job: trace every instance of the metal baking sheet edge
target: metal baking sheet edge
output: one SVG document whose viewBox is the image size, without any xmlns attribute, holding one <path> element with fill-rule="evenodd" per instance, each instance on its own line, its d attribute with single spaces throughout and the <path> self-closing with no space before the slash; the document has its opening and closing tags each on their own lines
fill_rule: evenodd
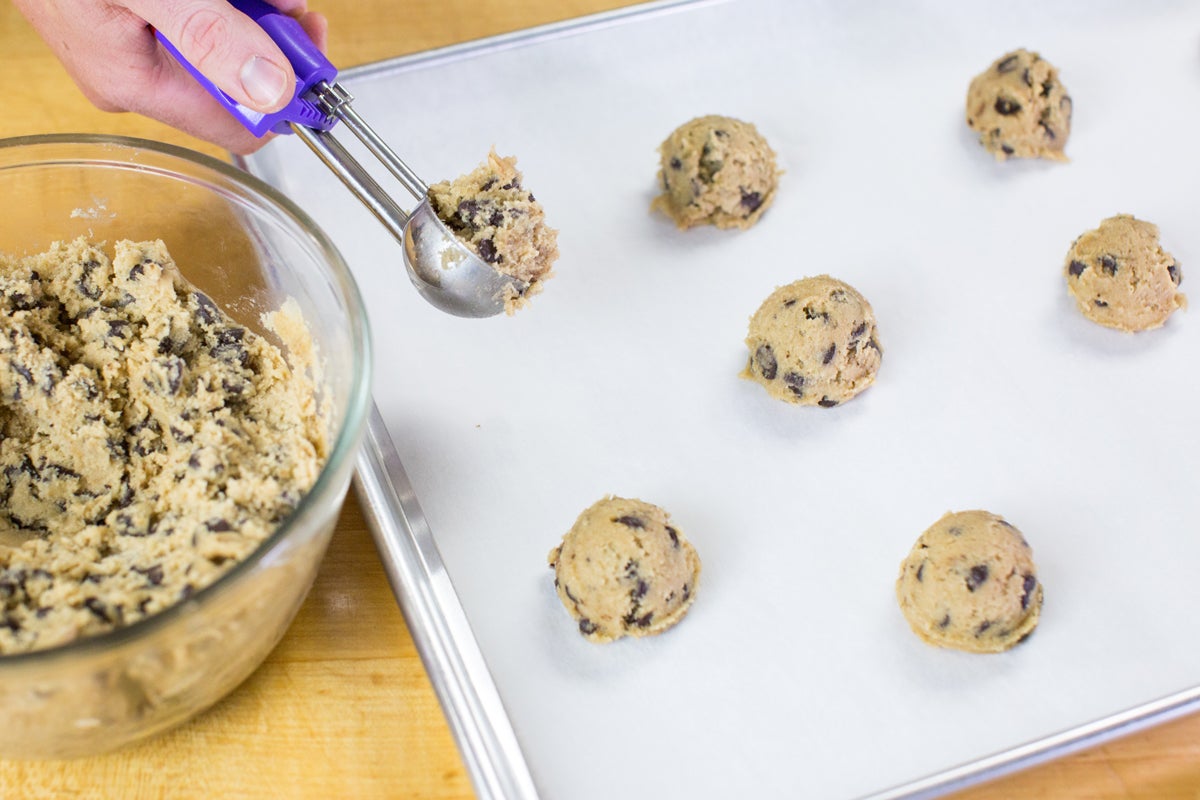
<svg viewBox="0 0 1200 800">
<path fill-rule="evenodd" d="M 517 738 L 404 467 L 377 406 L 373 404 L 358 459 L 354 485 L 390 583 L 464 761 L 478 797 L 535 800 L 539 795 Z M 858 800 L 928 800 L 1097 746 L 1200 710 L 1200 685 L 1125 710 L 862 798 Z M 725 3 L 731 0 L 659 0 L 367 64 L 340 71 L 340 77 L 365 79 L 394 72 L 422 69 L 687 8 Z M 246 157 L 233 156 L 234 164 L 251 173 Z"/>
</svg>

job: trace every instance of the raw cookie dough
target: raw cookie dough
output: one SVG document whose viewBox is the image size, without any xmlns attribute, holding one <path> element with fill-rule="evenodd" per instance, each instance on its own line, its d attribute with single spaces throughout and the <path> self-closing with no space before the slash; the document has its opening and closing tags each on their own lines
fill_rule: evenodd
<svg viewBox="0 0 1200 800">
<path fill-rule="evenodd" d="M 472 172 L 455 180 L 436 183 L 429 187 L 428 196 L 432 210 L 475 254 L 501 272 L 529 284 L 523 292 L 513 292 L 506 298 L 506 310 L 510 314 L 525 304 L 528 298 L 541 291 L 544 281 L 552 276 L 552 266 L 558 256 L 557 231 L 546 224 L 544 210 L 531 193 L 521 186 L 522 175 L 516 168 L 516 158 L 500 157 L 492 149 L 486 161 Z"/>
<path fill-rule="evenodd" d="M 644 501 L 608 496 L 585 510 L 549 557 L 550 566 L 555 570 L 555 587 L 561 602 L 578 622 L 579 631 L 592 642 L 609 642 L 627 635 L 639 637 L 661 633 L 682 620 L 694 598 L 701 567 L 696 551 L 662 509 Z"/>
<path fill-rule="evenodd" d="M 662 211 L 672 218 L 681 230 L 706 223 L 721 228 L 748 228 L 756 223 L 774 199 L 779 173 L 776 167 L 775 154 L 752 124 L 722 116 L 710 115 L 691 120 L 675 130 L 659 147 L 661 162 L 658 179 L 664 192 L 653 200 L 652 207 Z"/>
<path fill-rule="evenodd" d="M 1061 161 L 1067 160 L 1063 151 L 1070 133 L 1072 102 L 1058 76 L 1057 69 L 1035 53 L 1020 49 L 1003 56 L 973 79 L 969 87 L 966 106 L 966 123 L 980 135 L 981 144 L 1001 161 L 1009 157 L 1031 158 L 1038 157 Z"/>
<path fill-rule="evenodd" d="M 873 310 L 864 297 L 848 285 L 827 275 L 802 279 L 777 289 L 767 298 L 751 318 L 746 343 L 749 349 L 749 359 L 741 376 L 764 385 L 772 397 L 796 404 L 832 407 L 851 399 L 872 384 L 882 358 Z"/>
<path fill-rule="evenodd" d="M 1087 318 L 1102 325 L 1129 332 L 1141 331 L 1161 327 L 1176 309 L 1186 307 L 1186 296 L 1177 290 L 1182 278 L 1181 266 L 1159 244 L 1157 226 L 1128 215 L 1118 215 L 1102 221 L 1099 227 L 1083 234 L 1074 241 L 1066 257 L 1064 269 L 1068 289 L 1079 309 Z"/>
<path fill-rule="evenodd" d="M 902 565 L 896 587 L 898 602 L 913 631 L 929 644 L 974 652 L 991 653 L 1007 650 L 1025 639 L 1037 625 L 1043 600 L 1043 588 L 1037 578 L 1030 547 L 1020 532 L 1000 516 L 981 510 L 947 513 L 920 536 Z"/>
<path fill-rule="evenodd" d="M 313 484 L 326 455 L 325 435 L 310 381 L 292 373 L 279 350 L 223 314 L 211 300 L 184 282 L 161 242 L 117 242 L 112 260 L 99 246 L 80 239 L 24 259 L 0 259 L 0 655 L 39 650 L 138 621 L 177 602 L 213 582 L 267 538 Z"/>
</svg>

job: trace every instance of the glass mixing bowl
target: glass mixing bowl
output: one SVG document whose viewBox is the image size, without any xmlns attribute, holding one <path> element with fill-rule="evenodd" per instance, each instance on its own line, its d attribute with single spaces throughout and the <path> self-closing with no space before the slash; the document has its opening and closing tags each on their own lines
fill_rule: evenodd
<svg viewBox="0 0 1200 800">
<path fill-rule="evenodd" d="M 55 758 L 99 753 L 176 726 L 219 700 L 253 672 L 283 635 L 312 584 L 347 490 L 369 403 L 370 339 L 359 291 L 339 253 L 309 217 L 274 189 L 228 164 L 170 145 L 116 137 L 55 135 L 0 140 L 0 252 L 17 256 L 42 252 L 54 242 L 84 236 L 111 244 L 119 239 L 162 239 L 185 277 L 224 308 L 238 322 L 278 343 L 259 318 L 292 297 L 298 304 L 317 350 L 323 371 L 318 407 L 327 408 L 328 459 L 317 481 L 292 515 L 249 557 L 183 602 L 128 626 L 42 651 L 0 656 L 0 757 Z"/>
</svg>

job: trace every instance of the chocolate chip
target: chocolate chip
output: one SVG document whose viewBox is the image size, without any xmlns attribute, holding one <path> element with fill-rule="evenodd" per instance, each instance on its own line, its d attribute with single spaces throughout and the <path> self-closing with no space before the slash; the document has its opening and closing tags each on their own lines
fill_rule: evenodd
<svg viewBox="0 0 1200 800">
<path fill-rule="evenodd" d="M 1100 307 L 1107 307 L 1110 305 L 1105 301 L 1100 299 L 1096 299 L 1093 301 L 1095 306 Z"/>
<path fill-rule="evenodd" d="M 1037 586 L 1038 582 L 1035 576 L 1031 574 L 1025 574 L 1023 582 L 1023 592 L 1021 598 L 1021 609 L 1027 609 L 1033 593 Z"/>
<path fill-rule="evenodd" d="M 96 617 L 105 622 L 111 622 L 112 620 L 109 615 L 108 606 L 97 598 L 90 597 L 83 600 L 83 605 Z"/>
<path fill-rule="evenodd" d="M 1078 260 L 1073 260 L 1069 263 L 1068 270 L 1069 276 L 1078 277 L 1086 270 L 1087 266 L 1085 262 Z"/>
<path fill-rule="evenodd" d="M 969 592 L 974 592 L 989 578 L 989 570 L 987 564 L 979 564 L 972 567 L 966 581 L 966 586 Z"/>
<path fill-rule="evenodd" d="M 831 363 L 836 353 L 836 344 L 832 344 L 824 354 L 821 362 L 826 365 Z"/>
<path fill-rule="evenodd" d="M 1001 146 L 1002 152 L 1010 156 L 1014 154 L 1015 152 L 1014 148 L 1009 145 L 1005 144 Z"/>
<path fill-rule="evenodd" d="M 645 521 L 641 518 L 635 515 L 626 515 L 613 519 L 612 521 L 623 525 L 630 528 L 639 529 L 645 529 L 646 525 Z"/>
<path fill-rule="evenodd" d="M 631 597 L 636 600 L 639 600 L 647 594 L 649 590 L 649 585 L 645 580 L 638 578 L 635 588 L 630 591 Z"/>
<path fill-rule="evenodd" d="M 803 387 L 805 383 L 805 377 L 795 372 L 788 372 L 783 377 L 783 381 L 788 388 L 795 396 L 800 397 L 803 393 Z"/>
<path fill-rule="evenodd" d="M 1033 86 L 1033 82 L 1028 68 L 1025 68 L 1022 74 L 1022 80 L 1026 86 L 1031 87 Z"/>
<path fill-rule="evenodd" d="M 1057 136 L 1055 132 L 1046 121 L 1039 121 L 1038 125 L 1042 130 L 1044 137 L 1052 141 L 1056 140 Z"/>
<path fill-rule="evenodd" d="M 456 216 L 465 224 L 469 224 L 470 220 L 478 213 L 479 205 L 477 201 L 470 199 L 464 199 L 458 205 L 456 211 Z"/>
<path fill-rule="evenodd" d="M 759 209 L 763 202 L 761 193 L 754 191 L 748 191 L 744 188 L 740 188 L 741 195 L 740 200 L 740 205 L 747 209 L 748 213 L 752 213 Z"/>
<path fill-rule="evenodd" d="M 991 627 L 993 623 L 989 620 L 984 620 L 977 628 L 975 634 L 977 637 L 981 635 L 985 632 Z"/>
<path fill-rule="evenodd" d="M 161 585 L 164 578 L 164 571 L 162 566 L 157 564 L 144 570 L 139 569 L 138 571 L 145 575 L 150 585 L 157 586 Z"/>
<path fill-rule="evenodd" d="M 500 226 L 504 220 L 504 213 L 498 209 L 493 211 L 488 220 L 489 225 L 496 227 Z"/>
<path fill-rule="evenodd" d="M 623 623 L 627 627 L 649 628 L 653 617 L 653 612 L 647 612 L 644 616 L 636 617 L 636 611 L 628 613 L 623 619 Z"/>
<path fill-rule="evenodd" d="M 998 97 L 994 105 L 996 112 L 1005 116 L 1010 116 L 1019 113 L 1022 109 L 1022 105 L 1017 101 L 1010 98 Z"/>
<path fill-rule="evenodd" d="M 915 576 L 918 582 L 923 582 L 923 573 L 926 562 L 923 561 L 920 566 L 919 566 Z"/>
<path fill-rule="evenodd" d="M 486 238 L 479 241 L 476 246 L 478 254 L 485 262 L 494 264 L 502 262 L 503 257 L 497 251 L 493 239 Z"/>
<path fill-rule="evenodd" d="M 832 399 L 827 396 L 823 396 L 818 402 L 819 407 L 830 408 L 839 405 L 839 401 Z"/>
<path fill-rule="evenodd" d="M 681 160 L 677 157 L 672 157 L 670 160 L 669 165 L 671 169 L 678 170 L 682 169 L 682 164 Z"/>
<path fill-rule="evenodd" d="M 947 613 L 938 623 L 937 627 L 944 629 L 950 625 L 951 619 L 950 615 Z"/>
<path fill-rule="evenodd" d="M 680 543 L 677 530 L 668 524 L 665 528 L 666 532 L 671 540 L 673 547 L 678 548 L 680 547 Z"/>
<path fill-rule="evenodd" d="M 220 312 L 215 303 L 203 293 L 197 291 L 192 294 L 196 307 L 196 315 L 202 324 L 211 325 L 218 321 L 221 317 Z"/>
<path fill-rule="evenodd" d="M 480 191 L 487 191 L 494 187 L 497 182 L 498 182 L 498 178 L 494 177 L 490 177 L 486 182 L 480 186 Z"/>
<path fill-rule="evenodd" d="M 754 360 L 763 378 L 767 380 L 775 380 L 777 373 L 778 365 L 772 349 L 769 344 L 762 344 L 755 350 Z"/>
<path fill-rule="evenodd" d="M 581 633 L 585 635 L 590 635 L 594 633 L 598 630 L 598 626 L 589 619 L 583 618 L 579 620 L 578 626 Z"/>
<path fill-rule="evenodd" d="M 866 321 L 863 321 L 852 330 L 851 335 L 851 340 L 852 342 L 862 337 L 866 332 L 868 325 Z"/>
<path fill-rule="evenodd" d="M 1099 263 L 1104 272 L 1111 276 L 1115 276 L 1118 270 L 1118 262 L 1116 258 L 1108 253 L 1099 257 Z"/>
<path fill-rule="evenodd" d="M 1052 90 L 1054 85 L 1052 80 L 1048 79 L 1042 83 L 1041 96 L 1048 96 Z"/>
<path fill-rule="evenodd" d="M 1174 284 L 1177 286 L 1181 283 L 1181 272 L 1177 263 L 1172 263 L 1167 268 L 1169 276 Z"/>
<path fill-rule="evenodd" d="M 234 527 L 224 518 L 214 518 L 205 522 L 205 526 L 209 531 L 216 532 L 224 532 L 233 531 Z"/>
<path fill-rule="evenodd" d="M 1016 54 L 1012 54 L 999 61 L 996 66 L 996 71 L 1000 74 L 1004 74 L 1012 71 L 1018 66 L 1019 56 Z"/>
</svg>

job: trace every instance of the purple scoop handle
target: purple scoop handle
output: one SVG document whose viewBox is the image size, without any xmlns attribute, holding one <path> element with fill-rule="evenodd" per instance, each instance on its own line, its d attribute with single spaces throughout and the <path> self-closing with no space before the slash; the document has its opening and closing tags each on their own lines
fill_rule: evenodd
<svg viewBox="0 0 1200 800">
<path fill-rule="evenodd" d="M 268 132 L 291 133 L 289 123 L 293 122 L 318 130 L 328 130 L 335 124 L 336 118 L 325 116 L 306 95 L 321 81 L 332 83 L 337 75 L 337 70 L 311 40 L 297 21 L 262 0 L 230 0 L 230 4 L 254 20 L 274 41 L 291 63 L 296 76 L 296 87 L 292 100 L 280 111 L 264 114 L 242 106 L 196 69 L 161 32 L 156 31 L 157 38 L 163 45 L 209 93 L 255 136 L 261 137 Z"/>
</svg>

